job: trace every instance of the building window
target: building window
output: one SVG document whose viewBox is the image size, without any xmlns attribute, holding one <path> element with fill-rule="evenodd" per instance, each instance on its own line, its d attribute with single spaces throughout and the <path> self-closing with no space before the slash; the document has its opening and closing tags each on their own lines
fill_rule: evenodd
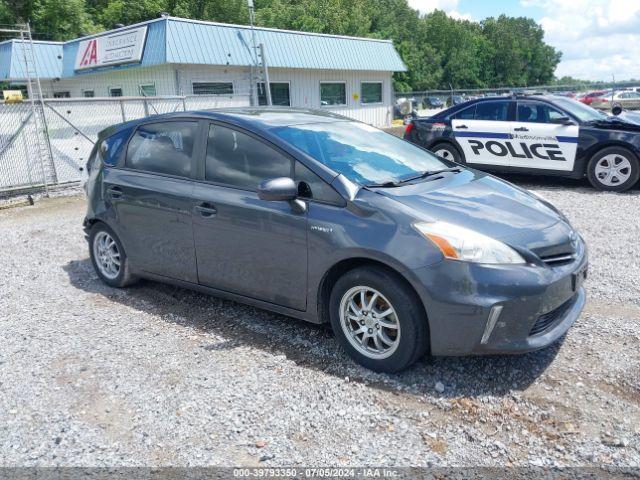
<svg viewBox="0 0 640 480">
<path fill-rule="evenodd" d="M 229 82 L 193 82 L 192 86 L 194 95 L 233 95 L 234 91 L 233 87 L 233 83 Z"/>
<path fill-rule="evenodd" d="M 141 96 L 146 97 L 155 97 L 156 95 L 156 90 L 155 83 L 151 83 L 147 84 L 143 84 L 139 85 L 139 92 Z"/>
<path fill-rule="evenodd" d="M 288 82 L 269 82 L 272 100 L 272 105 L 279 106 L 290 106 L 290 86 Z M 264 83 L 260 82 L 258 85 L 258 97 L 259 105 L 267 105 L 266 91 Z"/>
<path fill-rule="evenodd" d="M 121 87 L 109 87 L 109 96 L 112 97 L 122 97 L 123 95 L 123 91 Z"/>
<path fill-rule="evenodd" d="M 361 82 L 361 104 L 369 104 L 382 103 L 382 82 Z"/>
<path fill-rule="evenodd" d="M 70 98 L 70 92 L 68 91 L 60 91 L 58 92 L 54 92 L 53 94 L 53 98 Z"/>
<path fill-rule="evenodd" d="M 94 90 L 83 90 L 83 97 L 88 98 L 92 98 L 96 95 L 95 94 Z"/>
<path fill-rule="evenodd" d="M 321 106 L 342 106 L 346 105 L 346 84 L 343 82 L 320 82 L 320 100 Z"/>
</svg>

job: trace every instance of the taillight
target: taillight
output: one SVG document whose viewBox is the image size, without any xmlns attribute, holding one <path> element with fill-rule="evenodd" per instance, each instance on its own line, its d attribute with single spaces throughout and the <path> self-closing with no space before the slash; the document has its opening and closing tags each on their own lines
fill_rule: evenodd
<svg viewBox="0 0 640 480">
<path fill-rule="evenodd" d="M 407 135 L 414 129 L 414 125 L 413 122 L 411 122 L 407 124 L 405 130 L 405 135 Z"/>
</svg>

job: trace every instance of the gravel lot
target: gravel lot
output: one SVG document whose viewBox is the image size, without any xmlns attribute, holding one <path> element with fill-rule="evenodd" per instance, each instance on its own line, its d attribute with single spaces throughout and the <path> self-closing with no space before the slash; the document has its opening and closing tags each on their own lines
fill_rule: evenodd
<svg viewBox="0 0 640 480">
<path fill-rule="evenodd" d="M 553 466 L 595 465 L 640 466 L 640 203 L 640 190 L 625 194 L 597 193 L 582 182 L 536 180 L 524 177 L 507 178 L 541 193 L 563 210 L 588 241 L 591 261 L 587 308 L 563 342 L 539 352 L 516 357 L 426 358 L 402 375 L 375 374 L 356 365 L 340 351 L 330 332 L 324 328 L 178 288 L 145 281 L 125 290 L 112 289 L 99 282 L 90 265 L 81 226 L 85 201 L 80 195 L 38 201 L 35 206 L 0 210 L 0 313 L 0 466 L 314 465 L 319 466 L 373 465 L 380 466 L 536 465 Z"/>
</svg>

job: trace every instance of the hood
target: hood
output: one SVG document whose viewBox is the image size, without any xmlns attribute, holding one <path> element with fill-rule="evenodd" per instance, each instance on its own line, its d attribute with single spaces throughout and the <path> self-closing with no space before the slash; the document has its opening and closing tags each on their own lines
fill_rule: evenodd
<svg viewBox="0 0 640 480">
<path fill-rule="evenodd" d="M 459 173 L 445 173 L 441 178 L 393 188 L 375 188 L 376 193 L 397 201 L 410 208 L 417 219 L 429 221 L 440 220 L 468 228 L 497 239 L 515 238 L 532 231 L 539 231 L 549 228 L 561 220 L 560 214 L 524 190 L 484 173 L 466 169 Z"/>
<path fill-rule="evenodd" d="M 593 122 L 590 124 L 599 128 L 615 130 L 625 130 L 640 131 L 640 113 L 624 111 L 617 116 L 610 116 L 604 119 Z"/>
</svg>

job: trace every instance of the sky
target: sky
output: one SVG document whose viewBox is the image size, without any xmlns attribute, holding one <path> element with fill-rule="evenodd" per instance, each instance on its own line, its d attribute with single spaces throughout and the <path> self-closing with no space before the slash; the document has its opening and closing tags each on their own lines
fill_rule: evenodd
<svg viewBox="0 0 640 480">
<path fill-rule="evenodd" d="M 582 79 L 611 81 L 614 74 L 616 80 L 640 79 L 640 0 L 420 0 L 409 0 L 409 4 L 423 13 L 427 13 L 437 8 L 446 12 L 452 17 L 478 21 L 488 17 L 504 14 L 511 16 L 526 16 L 534 19 L 544 27 L 546 42 L 564 53 L 556 71 L 557 78 L 567 75 Z"/>
</svg>

